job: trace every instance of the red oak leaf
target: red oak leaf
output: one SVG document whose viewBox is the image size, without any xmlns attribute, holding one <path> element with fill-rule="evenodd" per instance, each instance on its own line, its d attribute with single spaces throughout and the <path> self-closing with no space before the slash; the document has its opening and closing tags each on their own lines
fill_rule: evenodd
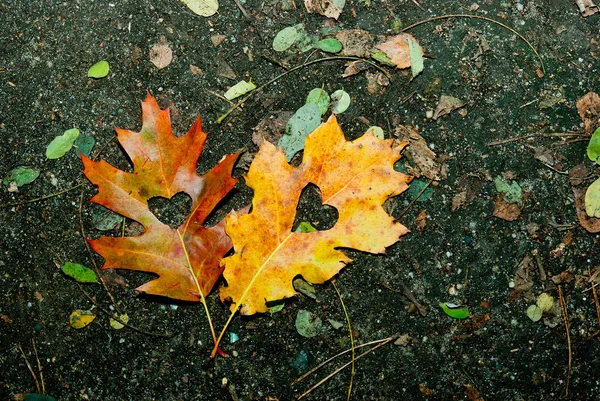
<svg viewBox="0 0 600 401">
<path fill-rule="evenodd" d="M 176 138 L 172 132 L 168 108 L 162 111 L 154 98 L 149 94 L 142 104 L 143 124 L 140 133 L 117 128 L 118 140 L 132 161 L 133 172 L 122 171 L 103 161 L 95 162 L 82 155 L 85 176 L 98 188 L 98 192 L 91 200 L 142 224 L 145 229 L 143 235 L 131 237 L 103 237 L 97 240 L 88 240 L 93 249 L 105 259 L 104 268 L 136 270 L 158 274 L 157 278 L 142 285 L 137 290 L 147 293 L 187 301 L 204 302 L 204 298 L 211 290 L 223 271 L 218 262 L 233 245 L 224 231 L 224 221 L 211 228 L 204 227 L 203 223 L 212 210 L 234 186 L 237 180 L 231 177 L 232 168 L 239 154 L 227 155 L 217 166 L 201 177 L 196 172 L 197 161 L 202 152 L 206 137 L 199 117 L 186 135 Z M 192 210 L 185 222 L 175 230 L 160 221 L 148 208 L 148 200 L 154 197 L 170 198 L 181 192 L 187 193 L 192 200 Z"/>
</svg>

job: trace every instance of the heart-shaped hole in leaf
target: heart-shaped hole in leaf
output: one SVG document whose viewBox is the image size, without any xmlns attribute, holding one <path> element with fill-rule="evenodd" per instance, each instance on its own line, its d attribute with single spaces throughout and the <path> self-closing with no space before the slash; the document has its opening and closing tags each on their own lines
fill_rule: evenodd
<svg viewBox="0 0 600 401">
<path fill-rule="evenodd" d="M 319 231 L 327 230 L 334 226 L 338 220 L 338 211 L 333 207 L 323 204 L 322 201 L 321 192 L 317 186 L 310 184 L 303 189 L 296 210 L 296 214 L 292 231 L 296 231 L 302 222 L 308 222 Z"/>
<path fill-rule="evenodd" d="M 170 199 L 162 197 L 153 197 L 148 200 L 148 207 L 162 223 L 166 224 L 171 228 L 175 229 L 184 223 L 191 210 L 192 200 L 185 192 L 179 192 Z"/>
</svg>

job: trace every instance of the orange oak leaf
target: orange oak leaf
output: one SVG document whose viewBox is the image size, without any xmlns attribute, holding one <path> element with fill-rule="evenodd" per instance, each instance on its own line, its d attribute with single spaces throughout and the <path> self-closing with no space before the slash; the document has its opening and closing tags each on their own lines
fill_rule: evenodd
<svg viewBox="0 0 600 401">
<path fill-rule="evenodd" d="M 216 166 L 202 177 L 197 174 L 196 165 L 206 140 L 199 117 L 186 135 L 176 138 L 172 132 L 168 108 L 162 111 L 154 98 L 149 94 L 142 104 L 143 125 L 140 133 L 117 128 L 118 140 L 132 161 L 133 172 L 122 171 L 103 161 L 95 162 L 82 155 L 85 176 L 98 188 L 98 193 L 90 200 L 144 225 L 145 232 L 138 236 L 116 238 L 112 237 L 102 237 L 97 240 L 88 240 L 93 249 L 105 259 L 104 268 L 136 270 L 158 274 L 157 278 L 142 285 L 137 290 L 147 293 L 187 301 L 203 302 L 222 273 L 219 261 L 232 246 L 224 231 L 224 220 L 210 228 L 204 227 L 203 223 L 212 210 L 234 186 L 237 180 L 231 177 L 232 168 L 239 154 L 228 155 Z M 175 230 L 162 222 L 148 209 L 148 200 L 154 197 L 170 198 L 182 191 L 192 198 L 192 211 L 184 223 Z"/>
<path fill-rule="evenodd" d="M 254 192 L 251 213 L 243 215 L 235 212 L 227 216 L 226 232 L 232 240 L 235 254 L 222 260 L 227 286 L 220 289 L 221 300 L 232 300 L 231 311 L 235 312 L 239 306 L 242 316 L 269 310 L 265 303 L 296 295 L 291 281 L 298 274 L 311 283 L 322 283 L 330 279 L 351 261 L 339 248 L 349 248 L 377 254 L 383 252 L 409 230 L 385 212 L 382 203 L 406 190 L 411 178 L 394 170 L 394 164 L 400 157 L 406 141 L 393 148 L 391 140 L 380 140 L 370 132 L 352 142 L 345 140 L 344 135 L 334 115 L 307 137 L 302 163 L 296 168 L 288 164 L 282 151 L 266 141 L 261 146 L 247 174 L 246 183 Z M 310 182 L 320 188 L 323 204 L 336 207 L 339 219 L 331 229 L 308 233 L 292 232 L 297 205 L 302 191 Z"/>
</svg>

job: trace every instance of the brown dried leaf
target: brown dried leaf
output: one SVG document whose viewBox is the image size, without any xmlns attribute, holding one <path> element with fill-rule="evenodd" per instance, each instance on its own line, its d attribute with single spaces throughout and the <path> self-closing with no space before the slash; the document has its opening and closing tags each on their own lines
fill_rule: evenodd
<svg viewBox="0 0 600 401">
<path fill-rule="evenodd" d="M 533 275 L 536 269 L 536 266 L 533 259 L 530 255 L 526 255 L 520 263 L 515 273 L 514 278 L 515 290 L 522 293 L 530 291 L 533 286 Z"/>
<path fill-rule="evenodd" d="M 415 219 L 417 230 L 421 233 L 424 231 L 427 225 L 427 212 L 423 209 L 416 217 Z"/>
<path fill-rule="evenodd" d="M 445 179 L 446 175 L 442 168 L 441 164 L 436 162 L 436 154 L 431 150 L 423 137 L 419 135 L 418 131 L 412 127 L 400 125 L 396 127 L 395 135 L 399 140 L 408 142 L 409 146 L 406 152 L 408 158 L 414 162 L 415 167 L 408 168 L 409 174 L 419 177 L 424 176 L 431 180 L 439 181 Z"/>
<path fill-rule="evenodd" d="M 464 106 L 465 102 L 459 99 L 452 96 L 446 95 L 441 95 L 435 111 L 433 117 L 434 120 L 437 120 L 438 118 L 448 114 L 452 111 Z"/>
<path fill-rule="evenodd" d="M 585 162 L 582 162 L 569 170 L 569 179 L 572 186 L 578 186 L 582 184 L 589 175 Z"/>
<path fill-rule="evenodd" d="M 386 82 L 381 80 L 381 76 L 385 76 L 381 73 L 375 73 L 367 72 L 365 75 L 368 81 L 367 87 L 367 91 L 371 94 L 376 95 L 380 95 L 385 92 L 386 88 L 380 84 L 380 82 Z M 389 79 L 388 82 L 389 85 Z"/>
<path fill-rule="evenodd" d="M 350 30 L 344 30 L 337 33 L 336 38 L 343 46 L 340 55 L 347 56 L 365 57 L 366 58 L 370 57 L 371 51 L 372 51 L 375 38 L 371 33 L 361 29 L 352 29 Z"/>
<path fill-rule="evenodd" d="M 172 51 L 165 37 L 166 36 L 161 36 L 160 42 L 155 44 L 150 51 L 149 58 L 151 62 L 155 65 L 158 70 L 162 69 L 166 67 L 171 63 L 173 55 Z"/>
<path fill-rule="evenodd" d="M 477 196 L 483 188 L 483 179 L 476 175 L 472 174 L 466 174 L 459 179 L 457 187 L 458 191 L 452 200 L 452 205 L 451 209 L 453 213 L 460 208 L 466 208 Z"/>
<path fill-rule="evenodd" d="M 410 53 L 408 41 L 409 39 L 420 46 L 417 40 L 413 36 L 406 33 L 402 33 L 400 34 L 388 39 L 386 42 L 378 44 L 375 47 L 385 53 L 396 66 L 399 69 L 409 68 L 411 66 L 410 57 Z M 421 48 L 421 54 L 424 54 Z"/>
<path fill-rule="evenodd" d="M 580 12 L 583 17 L 587 17 L 593 15 L 599 11 L 599 7 L 591 0 L 575 0 L 575 2 L 578 7 Z"/>
<path fill-rule="evenodd" d="M 493 216 L 494 216 L 507 221 L 514 221 L 518 219 L 521 213 L 522 208 L 516 203 L 509 203 L 504 200 L 503 195 L 500 195 L 497 199 L 494 207 Z"/>
<path fill-rule="evenodd" d="M 265 140 L 273 144 L 277 144 L 283 133 L 287 123 L 294 113 L 287 111 L 274 111 L 267 114 L 255 128 L 252 137 L 252 141 L 256 146 L 260 146 L 263 142 Z"/>
<path fill-rule="evenodd" d="M 600 96 L 592 91 L 589 91 L 585 96 L 578 100 L 576 106 L 579 114 L 584 123 L 584 130 L 586 134 L 592 134 L 595 129 L 599 124 L 600 112 Z"/>
<path fill-rule="evenodd" d="M 345 3 L 344 1 L 328 0 L 304 0 L 304 2 L 306 9 L 309 13 L 317 13 L 321 15 L 325 16 L 329 18 L 338 19 L 343 9 Z"/>
<path fill-rule="evenodd" d="M 586 189 L 582 189 L 574 187 L 571 189 L 573 190 L 576 210 L 577 216 L 582 227 L 591 233 L 596 233 L 600 232 L 600 219 L 598 218 L 588 216 L 585 210 L 585 195 Z"/>
<path fill-rule="evenodd" d="M 346 68 L 342 76 L 344 78 L 355 75 L 367 69 L 368 67 L 367 63 L 366 63 L 362 61 L 353 61 L 346 64 Z"/>
</svg>

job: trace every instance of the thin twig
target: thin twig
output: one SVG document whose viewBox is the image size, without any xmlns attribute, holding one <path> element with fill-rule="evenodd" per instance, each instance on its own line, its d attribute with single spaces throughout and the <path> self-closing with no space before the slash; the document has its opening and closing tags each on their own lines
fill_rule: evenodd
<svg viewBox="0 0 600 401">
<path fill-rule="evenodd" d="M 567 339 L 568 351 L 568 365 L 567 378 L 565 390 L 565 398 L 568 398 L 568 393 L 571 374 L 572 358 L 572 352 L 570 336 L 570 327 L 568 314 L 565 302 L 562 293 L 562 289 L 559 284 L 558 287 L 559 299 L 563 316 L 565 327 Z"/>
<path fill-rule="evenodd" d="M 16 206 L 19 206 L 24 204 L 31 203 L 48 199 L 66 193 L 82 186 L 84 182 L 82 182 L 70 188 L 51 194 L 47 195 L 37 198 L 18 202 L 2 204 L 0 204 L 0 208 Z"/>
<path fill-rule="evenodd" d="M 110 318 L 133 330 L 142 334 L 151 336 L 167 338 L 173 336 L 173 333 L 161 333 L 149 332 L 141 329 L 128 323 L 121 319 L 119 314 L 114 314 L 104 308 L 100 305 L 84 290 L 82 285 L 78 282 L 75 282 L 79 287 L 82 292 L 88 299 L 91 302 L 101 311 L 107 315 Z"/>
<path fill-rule="evenodd" d="M 581 136 L 590 137 L 586 134 L 578 133 L 545 133 L 540 134 L 535 134 L 516 137 L 511 138 L 503 140 L 495 141 L 486 144 L 486 146 L 494 146 L 508 143 L 517 141 L 530 139 L 540 137 L 576 137 Z"/>
<path fill-rule="evenodd" d="M 34 380 L 36 387 L 38 393 L 42 392 L 41 391 L 39 383 L 37 377 L 25 355 L 23 350 L 19 343 L 17 346 Z"/>
<path fill-rule="evenodd" d="M 595 306 L 597 314 L 598 323 L 600 324 L 600 306 L 597 293 L 595 286 L 596 285 L 592 285 L 591 288 L 595 304 Z M 592 283 L 600 270 L 596 270 L 595 274 L 590 274 L 590 282 Z"/>
<path fill-rule="evenodd" d="M 118 312 L 121 313 L 117 303 L 107 285 L 104 276 L 100 273 L 100 269 L 97 264 L 95 260 L 94 255 L 88 242 L 86 239 L 85 229 L 84 227 L 82 214 L 83 202 L 83 197 L 84 193 L 83 188 L 80 194 L 80 201 L 78 211 L 79 216 L 79 221 L 81 237 L 83 239 L 95 272 L 101 283 L 103 287 L 107 293 L 112 303 Z"/>
<path fill-rule="evenodd" d="M 397 220 L 401 218 L 412 206 L 419 198 L 429 186 L 433 181 L 431 178 L 427 183 L 415 197 L 404 210 L 404 211 L 400 213 L 400 215 L 395 219 Z"/>
<path fill-rule="evenodd" d="M 37 363 L 39 375 L 40 375 L 40 379 L 42 390 L 42 395 L 45 395 L 46 391 L 45 390 L 45 385 L 43 377 L 43 372 L 40 360 L 38 354 L 36 345 L 34 340 L 33 338 L 31 339 L 33 348 Z"/>
<path fill-rule="evenodd" d="M 417 7 L 423 11 L 425 11 L 425 9 L 416 1 L 418 0 L 411 0 Z"/>
<path fill-rule="evenodd" d="M 246 19 L 250 20 L 251 19 L 249 15 L 246 11 L 242 5 L 239 0 L 234 0 L 234 1 Z"/>
<path fill-rule="evenodd" d="M 417 26 L 430 22 L 444 19 L 455 18 L 471 18 L 478 19 L 493 23 L 498 25 L 508 30 L 519 37 L 522 40 L 530 47 L 537 57 L 540 63 L 542 71 L 545 75 L 545 67 L 542 59 L 537 51 L 533 45 L 522 35 L 514 29 L 498 21 L 486 17 L 468 14 L 449 14 L 451 15 L 446 15 L 429 18 L 425 20 L 415 23 L 406 27 L 402 29 L 402 33 L 403 32 L 407 31 Z"/>
<path fill-rule="evenodd" d="M 330 57 L 326 57 L 307 62 L 292 68 L 278 75 L 262 85 L 258 87 L 236 103 L 233 107 L 219 117 L 215 122 L 220 123 L 224 120 L 235 110 L 245 103 L 249 98 L 258 93 L 274 82 L 289 74 L 305 67 L 321 62 L 339 60 L 345 60 L 362 61 L 376 68 L 386 75 L 389 79 L 391 76 L 387 71 L 380 66 L 364 58 L 348 56 L 334 56 Z"/>
<path fill-rule="evenodd" d="M 333 377 L 342 370 L 351 364 L 353 362 L 348 362 L 343 365 L 327 376 L 312 387 L 306 391 L 297 398 L 299 400 L 303 398 L 308 395 L 308 394 Z M 386 344 L 393 340 L 395 337 L 389 337 L 389 338 L 370 349 L 359 355 L 354 359 L 357 360 Z"/>
<path fill-rule="evenodd" d="M 341 295 L 334 281 L 331 282 L 340 300 L 346 319 L 348 327 L 350 340 L 351 344 L 351 363 L 352 363 L 350 379 L 347 396 L 347 400 L 349 401 L 351 396 L 354 374 L 355 376 L 355 348 L 352 328 L 349 316 Z"/>
<path fill-rule="evenodd" d="M 351 348 L 347 350 L 343 351 L 326 360 L 301 376 L 293 381 L 291 385 L 295 385 L 323 367 L 335 359 L 352 351 Z M 387 338 L 376 340 L 359 345 L 355 346 L 355 350 L 361 348 L 372 345 L 377 344 L 388 341 L 397 337 L 398 336 L 393 336 Z"/>
</svg>

